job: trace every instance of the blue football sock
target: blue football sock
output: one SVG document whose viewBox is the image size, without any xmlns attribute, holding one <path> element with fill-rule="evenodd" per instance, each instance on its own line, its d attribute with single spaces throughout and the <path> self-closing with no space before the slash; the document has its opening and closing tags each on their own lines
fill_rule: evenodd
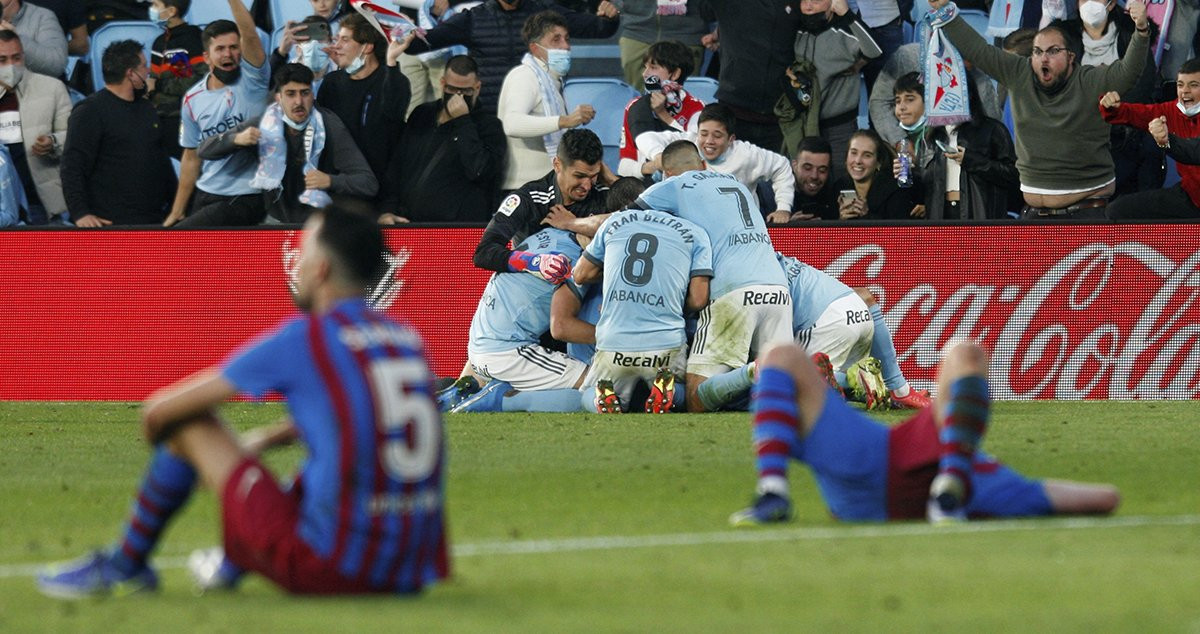
<svg viewBox="0 0 1200 634">
<path fill-rule="evenodd" d="M 990 395 L 987 381 L 984 377 L 970 376 L 958 379 L 950 385 L 945 418 L 938 436 L 942 446 L 938 473 L 951 473 L 960 479 L 965 486 L 969 487 L 973 461 L 985 435 L 990 413 Z"/>
<path fill-rule="evenodd" d="M 758 494 L 771 492 L 784 496 L 788 495 L 787 478 L 788 459 L 792 454 L 798 441 L 799 416 L 795 382 L 790 373 L 776 367 L 759 368 L 759 377 L 754 387 L 751 405 L 753 416 L 753 441 L 756 452 L 756 466 L 758 473 Z"/>
<path fill-rule="evenodd" d="M 130 575 L 144 568 L 148 556 L 157 544 L 162 531 L 171 518 L 188 500 L 194 488 L 197 476 L 195 469 L 188 463 L 160 446 L 152 456 L 142 481 L 120 544 L 113 552 L 111 560 L 114 567 L 122 573 Z"/>
<path fill-rule="evenodd" d="M 885 384 L 891 391 L 900 388 L 907 382 L 898 364 L 897 354 L 891 334 L 879 304 L 872 304 L 869 309 L 874 323 L 874 332 L 871 347 L 871 355 L 880 361 Z"/>
<path fill-rule="evenodd" d="M 553 389 L 547 390 L 520 391 L 510 396 L 504 396 L 502 403 L 502 411 L 511 412 L 515 411 L 534 412 L 576 412 L 581 411 L 581 401 L 580 390 L 574 389 Z"/>
<path fill-rule="evenodd" d="M 708 378 L 697 387 L 697 395 L 707 411 L 716 411 L 742 394 L 750 390 L 753 384 L 750 368 L 749 363 L 739 368 Z"/>
</svg>

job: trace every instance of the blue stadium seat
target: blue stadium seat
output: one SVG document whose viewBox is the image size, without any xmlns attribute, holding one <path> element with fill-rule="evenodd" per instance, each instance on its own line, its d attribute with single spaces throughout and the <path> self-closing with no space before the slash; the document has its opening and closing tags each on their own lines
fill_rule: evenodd
<svg viewBox="0 0 1200 634">
<path fill-rule="evenodd" d="M 89 54 L 90 67 L 94 89 L 99 91 L 104 85 L 101 60 L 104 50 L 114 42 L 121 40 L 132 39 L 143 43 L 144 53 L 149 64 L 153 42 L 165 29 L 147 21 L 113 21 L 103 25 L 91 35 L 91 44 Z"/>
<path fill-rule="evenodd" d="M 219 19 L 233 19 L 227 0 L 194 0 L 186 16 L 186 21 L 191 24 L 204 25 Z M 249 8 L 250 4 L 247 0 L 242 0 L 244 5 Z"/>
<path fill-rule="evenodd" d="M 628 102 L 639 95 L 639 92 L 621 80 L 613 78 L 573 78 L 566 81 L 564 87 L 564 96 L 568 112 L 573 111 L 579 104 L 591 104 L 596 112 L 596 116 L 586 127 L 597 134 L 605 148 L 605 161 L 611 169 L 616 170 L 619 159 L 619 147 L 623 129 L 624 109 Z"/>
<path fill-rule="evenodd" d="M 698 99 L 706 105 L 717 102 L 716 93 L 720 83 L 714 79 L 706 77 L 691 77 L 684 81 L 684 89 L 694 97 Z"/>
<path fill-rule="evenodd" d="M 914 24 L 919 24 L 921 19 L 929 12 L 930 6 L 928 0 L 914 0 L 912 10 L 910 15 Z"/>
<path fill-rule="evenodd" d="M 992 40 L 987 34 L 989 18 L 989 14 L 981 10 L 963 9 L 958 13 L 973 29 L 988 41 Z"/>
<path fill-rule="evenodd" d="M 312 6 L 309 0 L 270 0 L 270 11 L 272 18 L 272 24 L 277 28 L 285 25 L 288 20 L 295 21 L 299 21 L 308 16 L 313 14 Z"/>
</svg>

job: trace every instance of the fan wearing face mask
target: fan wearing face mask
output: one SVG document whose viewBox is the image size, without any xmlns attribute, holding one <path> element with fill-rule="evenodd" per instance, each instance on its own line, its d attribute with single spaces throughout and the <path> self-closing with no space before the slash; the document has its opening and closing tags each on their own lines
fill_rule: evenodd
<svg viewBox="0 0 1200 634">
<path fill-rule="evenodd" d="M 154 40 L 151 50 L 151 72 L 148 84 L 150 98 L 162 122 L 164 129 L 175 130 L 179 128 L 182 97 L 198 81 L 208 73 L 209 68 L 204 59 L 201 30 L 198 26 L 187 23 L 185 18 L 193 0 L 152 0 L 148 12 L 150 20 L 163 29 L 163 33 Z M 165 148 L 170 156 L 177 159 L 181 158 L 182 150 L 179 145 L 177 135 L 164 135 Z"/>
<path fill-rule="evenodd" d="M 337 68 L 331 59 L 332 42 L 331 37 L 312 37 L 309 33 L 324 32 L 309 25 L 329 24 L 326 18 L 319 14 L 313 14 L 298 22 L 288 22 L 283 29 L 280 44 L 271 52 L 271 68 L 278 68 L 287 63 L 299 63 L 309 68 L 315 74 L 312 88 L 314 95 L 318 94 L 322 82 L 327 73 Z"/>
</svg>

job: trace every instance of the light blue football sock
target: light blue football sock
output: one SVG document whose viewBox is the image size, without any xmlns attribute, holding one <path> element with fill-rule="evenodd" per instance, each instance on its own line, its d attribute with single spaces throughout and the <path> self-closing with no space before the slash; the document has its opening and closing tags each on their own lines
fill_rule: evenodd
<svg viewBox="0 0 1200 634">
<path fill-rule="evenodd" d="M 697 387 L 697 395 L 707 411 L 716 411 L 739 396 L 749 391 L 753 384 L 749 363 L 739 368 L 708 378 Z"/>
<path fill-rule="evenodd" d="M 891 390 L 895 390 L 906 384 L 907 382 L 898 364 L 897 355 L 892 337 L 879 304 L 872 304 L 869 309 L 874 323 L 874 333 L 871 346 L 871 355 L 880 361 L 885 385 Z"/>
<path fill-rule="evenodd" d="M 502 405 L 502 411 L 510 412 L 514 411 L 535 412 L 574 412 L 581 411 L 581 403 L 580 390 L 572 389 L 553 389 L 549 390 L 522 391 L 510 396 L 503 397 Z"/>
</svg>

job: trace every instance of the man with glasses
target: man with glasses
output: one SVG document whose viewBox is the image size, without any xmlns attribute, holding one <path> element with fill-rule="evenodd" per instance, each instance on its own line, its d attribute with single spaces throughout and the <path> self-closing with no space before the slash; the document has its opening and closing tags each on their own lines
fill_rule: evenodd
<svg viewBox="0 0 1200 634">
<path fill-rule="evenodd" d="M 410 116 L 404 135 L 389 169 L 389 179 L 394 189 L 384 200 L 381 222 L 487 222 L 494 210 L 506 148 L 506 140 L 500 120 L 478 107 L 481 88 L 476 60 L 467 55 L 458 55 L 449 59 L 441 81 L 442 99 L 416 106 Z"/>
<path fill-rule="evenodd" d="M 1145 3 L 1140 0 L 1130 0 L 1127 7 L 1137 29 L 1123 58 L 1107 66 L 1080 66 L 1067 33 L 1053 24 L 1039 31 L 1034 39 L 1032 57 L 1027 60 L 987 44 L 964 20 L 956 18 L 957 7 L 947 0 L 932 0 L 931 7 L 937 17 L 948 19 L 944 31 L 966 60 L 1009 87 L 1016 138 L 1017 165 L 1026 206 L 1024 218 L 1103 220 L 1104 208 L 1115 189 L 1115 171 L 1107 145 L 1110 129 L 1096 110 L 1096 98 L 1107 91 L 1124 92 L 1134 85 L 1145 63 L 1149 34 Z"/>
</svg>

